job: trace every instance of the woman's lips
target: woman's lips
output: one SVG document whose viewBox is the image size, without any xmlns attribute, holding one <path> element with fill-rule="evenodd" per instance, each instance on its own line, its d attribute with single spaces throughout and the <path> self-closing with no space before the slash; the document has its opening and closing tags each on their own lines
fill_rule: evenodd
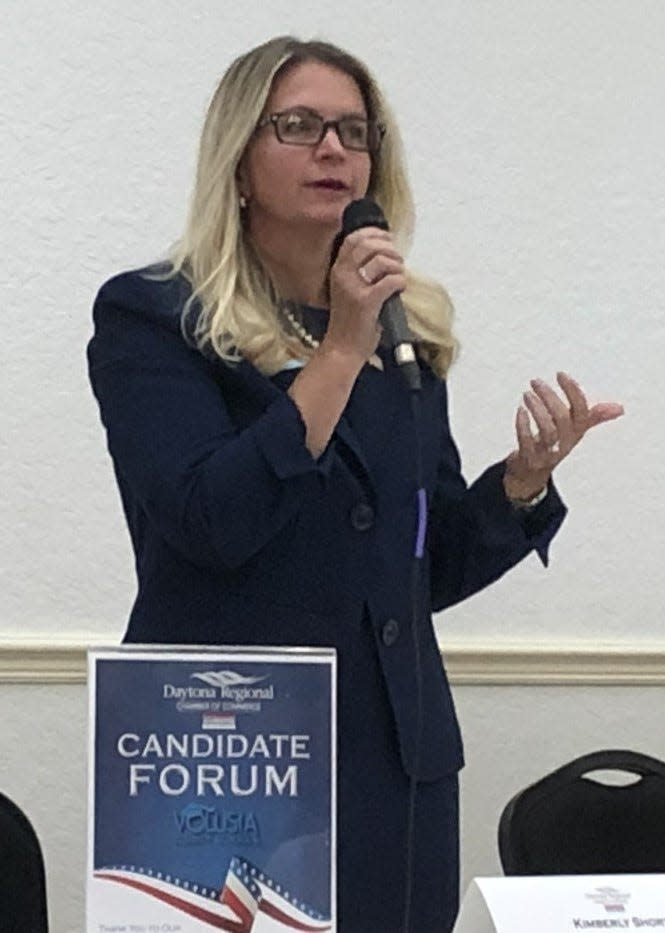
<svg viewBox="0 0 665 933">
<path fill-rule="evenodd" d="M 322 188 L 324 189 L 338 191 L 348 191 L 348 185 L 337 179 L 328 178 L 326 179 L 322 179 L 308 184 L 308 187 Z"/>
</svg>

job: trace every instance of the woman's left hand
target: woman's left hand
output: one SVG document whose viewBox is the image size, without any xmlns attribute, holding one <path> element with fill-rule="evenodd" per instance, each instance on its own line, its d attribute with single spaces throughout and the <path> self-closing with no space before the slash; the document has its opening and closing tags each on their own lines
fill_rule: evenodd
<svg viewBox="0 0 665 933">
<path fill-rule="evenodd" d="M 558 372 L 557 381 L 567 399 L 565 403 L 554 389 L 540 379 L 531 380 L 531 390 L 523 394 L 524 405 L 518 408 L 515 424 L 518 448 L 510 453 L 506 460 L 504 483 L 506 494 L 510 499 L 529 500 L 545 487 L 553 470 L 570 452 L 593 426 L 618 418 L 623 414 L 623 406 L 613 402 L 603 402 L 590 407 L 584 394 L 578 383 L 565 373 Z M 533 418 L 538 432 L 535 437 L 531 430 L 529 412 Z"/>
</svg>

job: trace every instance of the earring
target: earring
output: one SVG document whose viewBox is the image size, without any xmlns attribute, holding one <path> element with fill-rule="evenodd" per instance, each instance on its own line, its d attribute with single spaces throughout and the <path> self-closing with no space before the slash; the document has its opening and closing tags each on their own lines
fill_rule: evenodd
<svg viewBox="0 0 665 933">
<path fill-rule="evenodd" d="M 241 210 L 243 210 L 247 208 L 248 204 L 248 200 L 246 196 L 242 194 L 240 194 L 239 198 L 239 202 Z"/>
</svg>

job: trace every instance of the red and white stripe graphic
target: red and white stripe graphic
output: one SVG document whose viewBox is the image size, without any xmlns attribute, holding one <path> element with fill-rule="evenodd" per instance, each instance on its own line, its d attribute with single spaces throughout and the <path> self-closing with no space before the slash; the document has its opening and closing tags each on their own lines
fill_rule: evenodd
<svg viewBox="0 0 665 933">
<path fill-rule="evenodd" d="M 170 875 L 128 866 L 99 869 L 94 872 L 95 879 L 115 882 L 158 900 L 214 929 L 240 933 L 258 933 L 262 930 L 287 931 L 301 931 L 305 933 L 324 933 L 331 930 L 331 918 L 318 913 L 247 861 L 234 857 L 231 861 L 221 890 L 194 884 Z"/>
</svg>

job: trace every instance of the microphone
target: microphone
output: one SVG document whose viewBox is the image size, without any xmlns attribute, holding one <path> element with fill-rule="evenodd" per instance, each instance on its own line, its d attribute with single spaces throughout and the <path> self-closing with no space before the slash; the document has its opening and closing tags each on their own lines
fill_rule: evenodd
<svg viewBox="0 0 665 933">
<path fill-rule="evenodd" d="M 383 331 L 382 341 L 391 349 L 394 360 L 402 373 L 409 388 L 414 391 L 420 390 L 421 386 L 420 370 L 417 361 L 402 302 L 399 293 L 395 293 L 384 302 L 379 315 L 379 322 Z M 363 198 L 349 203 L 344 211 L 342 219 L 342 230 L 335 245 L 337 249 L 345 237 L 352 232 L 363 227 L 372 226 L 388 231 L 389 227 L 382 210 L 378 204 L 369 198 Z M 333 261 L 336 253 L 334 248 Z"/>
</svg>

